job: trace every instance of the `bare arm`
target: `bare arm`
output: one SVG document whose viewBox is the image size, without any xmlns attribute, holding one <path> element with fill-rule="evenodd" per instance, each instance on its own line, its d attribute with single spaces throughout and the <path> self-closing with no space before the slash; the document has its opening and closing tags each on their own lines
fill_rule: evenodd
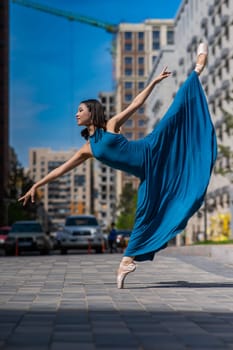
<svg viewBox="0 0 233 350">
<path fill-rule="evenodd" d="M 161 73 L 153 80 L 138 94 L 127 108 L 109 120 L 107 126 L 107 130 L 110 131 L 115 132 L 119 130 L 121 126 L 136 110 L 142 106 L 154 88 L 156 84 L 157 84 L 162 80 L 166 78 L 171 75 L 171 74 L 172 73 L 167 71 L 167 67 L 165 67 Z"/>
<path fill-rule="evenodd" d="M 26 204 L 31 197 L 31 202 L 35 202 L 35 197 L 36 189 L 42 186 L 63 175 L 77 166 L 81 164 L 89 158 L 93 156 L 92 155 L 89 144 L 87 143 L 71 158 L 63 164 L 50 172 L 44 177 L 33 185 L 31 188 L 25 195 L 18 199 L 18 201 L 23 201 L 23 205 L 27 205 Z"/>
</svg>

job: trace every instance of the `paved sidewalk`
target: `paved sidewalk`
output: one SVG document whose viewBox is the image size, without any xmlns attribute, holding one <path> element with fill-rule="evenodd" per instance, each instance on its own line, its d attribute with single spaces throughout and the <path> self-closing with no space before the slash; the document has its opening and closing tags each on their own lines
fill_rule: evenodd
<svg viewBox="0 0 233 350">
<path fill-rule="evenodd" d="M 69 255 L 65 256 L 53 255 L 44 257 L 38 256 L 0 257 L 0 349 L 9 350 L 100 350 L 159 350 L 208 349 L 214 350 L 233 349 L 233 264 L 226 265 L 211 258 L 200 256 L 169 256 L 165 251 L 152 262 L 140 263 L 135 273 L 129 275 L 126 281 L 127 289 L 118 290 L 115 285 L 115 271 L 121 258 L 120 254 L 88 255 Z"/>
</svg>

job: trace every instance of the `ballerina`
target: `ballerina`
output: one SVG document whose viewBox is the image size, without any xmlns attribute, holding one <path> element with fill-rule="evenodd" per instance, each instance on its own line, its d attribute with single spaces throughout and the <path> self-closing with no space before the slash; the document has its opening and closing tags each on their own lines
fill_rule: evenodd
<svg viewBox="0 0 233 350">
<path fill-rule="evenodd" d="M 207 101 L 198 77 L 205 67 L 207 60 L 207 44 L 201 43 L 198 48 L 196 64 L 195 69 L 179 89 L 173 102 L 164 116 L 152 132 L 142 139 L 129 141 L 119 132 L 120 128 L 136 110 L 142 106 L 156 85 L 171 75 L 167 67 L 138 94 L 127 108 L 107 121 L 105 117 L 103 107 L 99 101 L 94 99 L 86 100 L 80 103 L 76 117 L 78 125 L 86 127 L 81 133 L 87 141 L 71 159 L 49 173 L 43 178 L 34 184 L 28 192 L 19 199 L 25 206 L 28 200 L 34 202 L 36 189 L 61 176 L 90 158 L 94 157 L 110 167 L 131 173 L 140 179 L 135 222 L 128 245 L 125 251 L 117 272 L 117 287 L 120 289 L 124 287 L 124 281 L 127 275 L 136 269 L 136 261 L 152 260 L 156 252 L 166 247 L 168 241 L 174 237 L 184 229 L 189 219 L 202 205 L 216 157 L 216 139 L 208 108 Z"/>
</svg>

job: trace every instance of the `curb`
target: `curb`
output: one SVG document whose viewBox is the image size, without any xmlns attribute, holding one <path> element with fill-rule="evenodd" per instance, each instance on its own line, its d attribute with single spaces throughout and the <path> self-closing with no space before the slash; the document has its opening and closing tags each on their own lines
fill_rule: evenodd
<svg viewBox="0 0 233 350">
<path fill-rule="evenodd" d="M 212 244 L 214 245 L 200 245 L 188 246 L 172 247 L 168 247 L 163 251 L 162 251 L 158 254 L 163 255 L 175 256 L 179 255 L 198 256 L 210 257 L 215 259 L 221 262 L 226 263 L 233 264 L 233 244 L 220 245 L 216 245 Z"/>
</svg>

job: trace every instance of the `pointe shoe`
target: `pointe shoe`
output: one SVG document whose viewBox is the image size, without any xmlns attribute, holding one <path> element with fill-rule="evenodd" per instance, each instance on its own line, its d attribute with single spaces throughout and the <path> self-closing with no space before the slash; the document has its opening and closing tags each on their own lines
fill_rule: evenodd
<svg viewBox="0 0 233 350">
<path fill-rule="evenodd" d="M 124 287 L 124 282 L 126 275 L 136 270 L 136 264 L 132 262 L 133 263 L 129 263 L 131 264 L 125 265 L 121 264 L 118 271 L 120 270 L 122 272 L 118 272 L 117 277 L 117 288 L 119 289 L 123 289 Z"/>
<path fill-rule="evenodd" d="M 206 43 L 200 43 L 198 47 L 197 54 L 197 62 L 198 60 L 200 55 L 202 55 L 205 57 L 202 59 L 203 63 L 196 63 L 196 65 L 194 71 L 196 71 L 198 75 L 200 75 L 204 68 L 206 64 L 208 53 L 208 47 Z"/>
</svg>

